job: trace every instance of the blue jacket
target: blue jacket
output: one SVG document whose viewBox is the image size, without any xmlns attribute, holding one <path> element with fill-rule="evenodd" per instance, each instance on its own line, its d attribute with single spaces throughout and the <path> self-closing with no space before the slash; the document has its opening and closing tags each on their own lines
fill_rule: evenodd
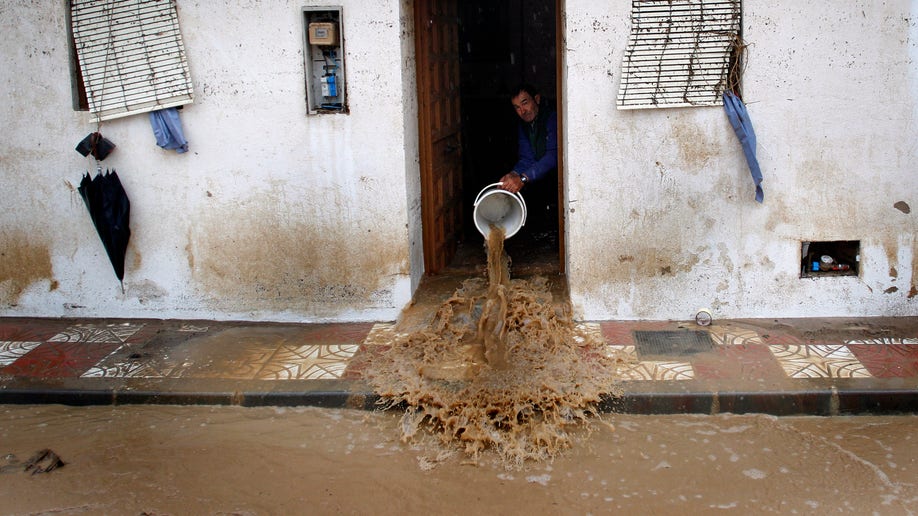
<svg viewBox="0 0 918 516">
<path fill-rule="evenodd" d="M 537 118 L 532 124 L 520 123 L 518 132 L 519 144 L 519 160 L 513 168 L 516 173 L 525 174 L 532 182 L 540 179 L 553 169 L 557 168 L 558 154 L 557 123 L 557 114 L 546 107 L 542 107 Z"/>
</svg>

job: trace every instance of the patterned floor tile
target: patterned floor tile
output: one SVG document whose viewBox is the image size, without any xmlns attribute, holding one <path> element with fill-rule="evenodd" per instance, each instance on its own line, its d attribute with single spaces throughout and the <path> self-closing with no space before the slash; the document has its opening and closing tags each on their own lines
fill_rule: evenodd
<svg viewBox="0 0 918 516">
<path fill-rule="evenodd" d="M 196 367 L 209 372 L 209 377 L 215 377 L 224 373 L 217 368 L 207 366 L 226 357 L 235 358 L 237 349 L 223 341 L 210 346 L 199 346 L 196 342 L 208 343 L 205 339 L 211 335 L 206 326 L 183 326 L 179 327 L 157 328 L 151 337 L 139 340 L 134 336 L 123 346 L 86 371 L 82 377 L 182 378 L 187 371 Z"/>
<path fill-rule="evenodd" d="M 373 345 L 361 345 L 351 358 L 347 362 L 345 370 L 341 375 L 341 378 L 351 380 L 364 379 L 366 376 L 366 372 L 373 360 L 377 359 L 381 353 L 384 353 L 392 347 L 384 344 L 375 344 Z"/>
<path fill-rule="evenodd" d="M 181 325 L 176 331 L 186 333 L 206 333 L 211 328 L 207 325 L 193 324 L 189 323 L 185 323 Z"/>
<path fill-rule="evenodd" d="M 407 333 L 396 331 L 396 323 L 374 323 L 358 349 L 348 361 L 345 370 L 341 375 L 342 379 L 356 380 L 366 378 L 365 374 L 369 366 L 378 356 L 391 348 L 392 343 L 407 336 Z"/>
<path fill-rule="evenodd" d="M 143 324 L 119 323 L 114 324 L 82 324 L 70 326 L 61 332 L 48 339 L 48 342 L 71 343 L 124 343 L 142 328 Z"/>
<path fill-rule="evenodd" d="M 364 341 L 374 325 L 373 323 L 335 323 L 331 324 L 321 324 L 309 325 L 302 334 L 303 341 L 312 344 L 359 344 Z"/>
<path fill-rule="evenodd" d="M 806 339 L 801 336 L 779 331 L 773 331 L 771 332 L 761 334 L 762 342 L 768 345 L 801 345 L 806 344 Z"/>
<path fill-rule="evenodd" d="M 625 380 L 653 381 L 676 380 L 690 380 L 695 378 L 694 372 L 692 364 L 686 362 L 664 361 L 641 361 L 625 370 L 623 374 Z"/>
<path fill-rule="evenodd" d="M 2 373 L 17 376 L 44 377 L 78 377 L 123 344 L 117 343 L 47 342 L 35 348 L 3 369 Z"/>
<path fill-rule="evenodd" d="M 870 377 L 871 375 L 864 366 L 845 345 L 820 345 L 769 345 L 769 349 L 774 355 L 788 376 L 795 378 L 857 378 Z"/>
<path fill-rule="evenodd" d="M 145 375 L 143 371 L 149 371 L 149 365 L 140 360 L 127 360 L 109 364 L 97 364 L 91 367 L 81 375 L 82 378 L 103 377 L 113 378 L 134 377 L 166 377 L 169 375 Z"/>
<path fill-rule="evenodd" d="M 613 356 L 618 355 L 633 358 L 636 363 L 637 359 L 637 353 L 635 345 L 614 345 L 610 344 L 605 347 L 605 350 L 608 356 Z"/>
<path fill-rule="evenodd" d="M 54 335 L 59 332 L 62 327 L 67 326 L 64 322 L 52 320 L 37 320 L 33 321 L 11 320 L 0 320 L 0 341 L 41 342 L 46 341 Z"/>
<path fill-rule="evenodd" d="M 4 366 L 9 365 L 29 352 L 41 344 L 41 342 L 0 341 L 0 366 Z"/>
<path fill-rule="evenodd" d="M 638 361 L 635 345 L 620 346 L 616 345 L 607 345 L 606 349 L 607 355 L 621 357 L 623 360 L 622 379 L 627 380 L 647 381 L 660 380 L 689 380 L 695 377 L 693 368 L 691 363 L 678 361 Z"/>
<path fill-rule="evenodd" d="M 194 362 L 188 359 L 187 355 L 181 351 L 173 353 L 167 348 L 155 346 L 148 347 L 141 343 L 128 343 L 113 352 L 88 369 L 80 376 L 85 378 L 96 377 L 123 378 L 127 377 L 142 378 L 179 378 Z"/>
<path fill-rule="evenodd" d="M 371 329 L 371 324 L 331 324 L 311 326 L 255 327 L 241 326 L 212 331 L 198 326 L 160 331 L 151 341 L 139 345 L 130 344 L 86 372 L 83 376 L 104 377 L 168 378 L 217 378 L 239 380 L 256 380 L 325 379 L 342 377 L 347 364 Z M 330 341 L 339 343 L 322 344 Z"/>
<path fill-rule="evenodd" d="M 760 344 L 749 343 L 714 347 L 714 352 L 696 356 L 692 362 L 697 378 L 706 379 L 745 379 L 750 380 L 773 379 L 786 377 L 786 373 L 767 346 Z"/>
<path fill-rule="evenodd" d="M 255 375 L 255 379 L 267 380 L 318 379 L 339 379 L 345 371 L 349 360 L 361 346 L 354 344 L 344 345 L 310 345 L 293 348 L 280 349 Z"/>
<path fill-rule="evenodd" d="M 634 345 L 634 340 L 632 332 L 633 325 L 621 322 L 603 322 L 599 324 L 603 337 L 608 344 L 621 346 Z"/>
<path fill-rule="evenodd" d="M 857 358 L 874 377 L 884 378 L 899 377 L 918 377 L 918 345 L 908 344 L 889 344 L 885 345 L 867 344 L 849 344 L 848 347 Z"/>
<path fill-rule="evenodd" d="M 712 341 L 717 345 L 725 346 L 746 345 L 760 345 L 765 343 L 757 331 L 739 327 L 719 325 L 712 325 L 709 330 Z"/>
<path fill-rule="evenodd" d="M 378 323 L 373 325 L 363 342 L 366 345 L 389 345 L 404 334 L 396 332 L 394 323 Z"/>
<path fill-rule="evenodd" d="M 846 340 L 844 344 L 853 345 L 918 345 L 918 338 L 904 338 L 894 337 L 892 338 L 880 338 L 856 340 Z"/>
<path fill-rule="evenodd" d="M 575 325 L 575 330 L 574 341 L 581 345 L 589 343 L 589 344 L 602 345 L 607 342 L 599 323 L 585 322 L 587 323 L 579 323 Z"/>
</svg>

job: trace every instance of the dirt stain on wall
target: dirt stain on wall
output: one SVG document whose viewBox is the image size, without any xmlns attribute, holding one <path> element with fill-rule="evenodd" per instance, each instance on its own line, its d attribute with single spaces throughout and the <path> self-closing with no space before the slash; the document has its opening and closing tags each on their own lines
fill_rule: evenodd
<svg viewBox="0 0 918 516">
<path fill-rule="evenodd" d="M 710 160 L 720 153 L 720 143 L 716 141 L 700 126 L 694 124 L 690 121 L 678 121 L 672 125 L 672 141 L 678 144 L 680 162 L 680 166 L 688 171 L 695 171 L 704 169 Z"/>
<path fill-rule="evenodd" d="M 20 296 L 31 284 L 44 280 L 50 280 L 50 290 L 57 289 L 58 283 L 53 278 L 53 274 L 50 251 L 46 245 L 35 242 L 34 235 L 31 239 L 26 233 L 18 231 L 11 232 L 0 232 L 0 306 L 13 306 L 17 304 Z"/>
<path fill-rule="evenodd" d="M 649 248 L 647 249 L 633 249 L 628 255 L 621 255 L 617 257 L 617 263 L 612 265 L 608 272 L 613 276 L 625 280 L 634 281 L 652 278 L 658 276 L 673 276 L 691 271 L 700 261 L 698 254 L 685 250 L 674 250 Z"/>
<path fill-rule="evenodd" d="M 207 294 L 213 304 L 223 309 L 312 310 L 321 305 L 338 310 L 389 307 L 393 304 L 390 282 L 395 275 L 408 273 L 407 246 L 400 246 L 390 231 L 378 226 L 366 226 L 364 222 L 329 224 L 316 217 L 294 216 L 267 208 L 251 207 L 233 214 L 222 209 L 201 215 L 188 233 L 187 260 L 194 280 Z M 264 206 L 274 206 L 270 203 L 258 203 Z"/>
<path fill-rule="evenodd" d="M 917 296 L 918 296 L 918 241 L 914 241 L 912 247 L 912 259 L 911 282 L 911 287 L 907 296 L 909 300 Z"/>
</svg>

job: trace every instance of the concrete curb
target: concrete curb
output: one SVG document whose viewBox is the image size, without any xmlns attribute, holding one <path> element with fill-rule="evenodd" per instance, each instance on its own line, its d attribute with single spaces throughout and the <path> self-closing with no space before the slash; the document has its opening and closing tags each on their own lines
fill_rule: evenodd
<svg viewBox="0 0 918 516">
<path fill-rule="evenodd" d="M 598 405 L 600 412 L 638 414 L 685 414 L 760 413 L 778 416 L 802 415 L 823 416 L 871 414 L 918 414 L 918 385 L 907 385 L 899 379 L 846 380 L 797 380 L 791 385 L 776 386 L 721 384 L 689 380 L 644 382 L 638 381 L 623 382 L 621 395 L 608 395 Z M 0 404 L 59 404 L 75 406 L 147 404 L 157 405 L 217 405 L 250 407 L 269 406 L 285 407 L 308 406 L 365 410 L 382 410 L 385 406 L 366 382 L 347 380 L 240 381 L 221 379 L 108 379 L 95 378 L 63 379 L 55 381 L 15 378 L 5 380 L 0 388 Z"/>
</svg>

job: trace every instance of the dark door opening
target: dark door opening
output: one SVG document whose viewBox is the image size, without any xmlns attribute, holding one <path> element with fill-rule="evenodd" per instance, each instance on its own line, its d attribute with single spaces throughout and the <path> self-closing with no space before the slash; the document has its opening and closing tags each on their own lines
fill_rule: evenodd
<svg viewBox="0 0 918 516">
<path fill-rule="evenodd" d="M 461 240 L 449 269 L 480 269 L 484 267 L 483 238 L 474 226 L 472 205 L 477 194 L 486 186 L 499 180 L 517 161 L 518 118 L 510 102 L 511 90 L 522 83 L 531 83 L 541 92 L 543 105 L 557 111 L 557 0 L 522 0 L 495 2 L 491 0 L 464 0 L 459 3 L 459 60 L 463 159 L 462 190 L 463 214 Z M 522 192 L 527 205 L 528 219 L 522 230 L 506 242 L 505 247 L 512 260 L 514 272 L 521 274 L 561 272 L 559 244 L 559 179 L 557 173 L 526 186 Z"/>
</svg>

